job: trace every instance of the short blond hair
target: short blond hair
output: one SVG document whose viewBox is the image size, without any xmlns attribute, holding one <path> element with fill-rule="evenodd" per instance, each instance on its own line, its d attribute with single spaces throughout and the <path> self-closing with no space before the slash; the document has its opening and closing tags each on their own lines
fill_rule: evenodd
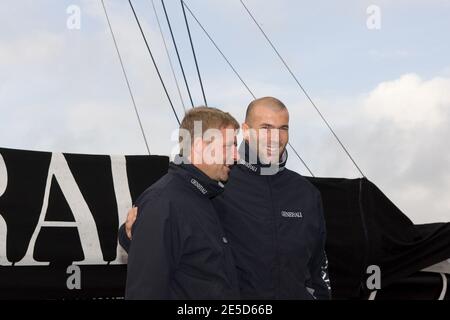
<svg viewBox="0 0 450 320">
<path fill-rule="evenodd" d="M 229 113 L 216 108 L 210 107 L 201 106 L 189 110 L 185 115 L 180 125 L 180 133 L 179 137 L 180 149 L 182 150 L 189 146 L 182 146 L 183 140 L 183 136 L 181 133 L 182 130 L 188 131 L 192 140 L 191 143 L 193 142 L 196 133 L 194 131 L 195 122 L 202 122 L 202 135 L 209 129 L 222 129 L 226 128 L 231 127 L 237 130 L 240 128 L 238 121 Z"/>
</svg>

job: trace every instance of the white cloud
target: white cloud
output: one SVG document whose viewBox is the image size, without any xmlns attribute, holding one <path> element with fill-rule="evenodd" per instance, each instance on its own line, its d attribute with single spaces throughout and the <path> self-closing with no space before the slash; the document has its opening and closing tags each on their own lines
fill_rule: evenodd
<svg viewBox="0 0 450 320">
<path fill-rule="evenodd" d="M 447 145 L 450 134 L 450 78 L 437 77 L 427 81 L 414 74 L 406 74 L 395 80 L 382 82 L 369 93 L 336 101 L 322 101 L 322 108 L 327 111 L 328 118 L 332 119 L 336 130 L 370 180 L 377 184 L 395 204 L 399 206 L 415 223 L 450 221 L 450 150 Z M 337 149 L 335 141 L 321 136 L 312 154 L 320 164 L 320 171 L 326 176 L 354 176 L 354 170 L 350 165 L 350 161 L 342 156 L 341 150 Z"/>
<path fill-rule="evenodd" d="M 380 84 L 369 94 L 364 103 L 365 110 L 369 116 L 375 120 L 384 120 L 391 121 L 401 128 L 406 129 L 419 129 L 419 127 L 434 127 L 442 124 L 445 120 L 445 108 L 450 107 L 450 79 L 442 78 L 435 78 L 428 81 L 422 80 L 417 74 L 407 74 L 396 80 L 384 82 Z"/>
<path fill-rule="evenodd" d="M 12 67 L 22 64 L 45 64 L 58 57 L 62 50 L 64 45 L 64 39 L 60 35 L 44 32 L 42 33 L 38 33 L 25 38 L 19 38 L 13 41 L 2 44 L 2 48 L 0 51 L 0 68 L 5 66 Z"/>
</svg>

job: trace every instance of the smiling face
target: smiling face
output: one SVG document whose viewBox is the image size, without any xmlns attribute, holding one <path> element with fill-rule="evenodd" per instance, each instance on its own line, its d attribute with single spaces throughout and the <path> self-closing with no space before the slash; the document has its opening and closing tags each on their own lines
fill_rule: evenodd
<svg viewBox="0 0 450 320">
<path fill-rule="evenodd" d="M 272 98 L 263 98 L 254 101 L 249 107 L 246 118 L 246 122 L 242 126 L 244 139 L 249 142 L 250 146 L 258 146 L 258 155 L 261 160 L 266 163 L 278 163 L 280 158 L 284 151 L 289 140 L 289 114 L 287 109 L 279 100 Z"/>
<path fill-rule="evenodd" d="M 185 115 L 181 123 L 179 133 L 180 153 L 187 159 L 189 163 L 195 166 L 212 179 L 218 181 L 227 181 L 231 166 L 237 161 L 237 140 L 236 136 L 239 129 L 239 124 L 231 115 L 216 108 L 206 107 L 197 107 L 188 111 Z"/>
<path fill-rule="evenodd" d="M 238 160 L 237 143 L 236 131 L 233 127 L 229 127 L 221 130 L 222 136 L 223 137 L 222 141 L 215 141 L 211 143 L 216 145 L 213 147 L 221 151 L 216 154 L 218 155 L 217 160 L 214 164 L 210 165 L 210 176 L 212 179 L 224 182 L 228 180 L 230 169 L 233 164 Z"/>
</svg>

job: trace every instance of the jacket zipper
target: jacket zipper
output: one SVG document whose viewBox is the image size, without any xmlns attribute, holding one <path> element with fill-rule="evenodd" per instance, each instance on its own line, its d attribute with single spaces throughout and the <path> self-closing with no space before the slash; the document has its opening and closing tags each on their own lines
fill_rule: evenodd
<svg viewBox="0 0 450 320">
<path fill-rule="evenodd" d="M 214 214 L 213 215 L 217 225 L 219 232 L 219 236 L 221 237 L 220 242 L 222 251 L 224 258 L 224 262 L 226 263 L 225 270 L 225 274 L 227 278 L 226 280 L 230 285 L 232 289 L 235 285 L 238 285 L 234 282 L 235 278 L 232 273 L 231 275 L 230 272 L 230 267 L 233 271 L 235 269 L 235 265 L 234 263 L 230 258 L 231 250 L 228 243 L 228 239 L 227 235 L 226 235 L 217 211 L 212 204 L 211 204 L 214 210 Z M 227 241 L 225 244 L 224 239 L 226 239 Z"/>
<path fill-rule="evenodd" d="M 278 230 L 278 225 L 277 212 L 276 214 L 273 198 L 273 192 L 271 182 L 271 177 L 269 174 L 267 177 L 267 181 L 269 188 L 270 200 L 272 212 L 274 220 L 273 224 L 275 232 L 274 233 L 274 245 L 276 253 L 275 261 L 276 263 L 276 274 L 275 295 L 275 299 L 279 298 L 280 278 L 280 269 L 279 252 L 279 248 L 278 246 L 279 242 L 278 237 L 279 239 Z"/>
</svg>

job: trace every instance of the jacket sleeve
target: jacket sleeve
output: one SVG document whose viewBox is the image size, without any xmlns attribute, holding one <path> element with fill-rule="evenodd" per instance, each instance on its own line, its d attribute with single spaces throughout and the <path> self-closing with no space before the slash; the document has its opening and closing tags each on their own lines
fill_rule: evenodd
<svg viewBox="0 0 450 320">
<path fill-rule="evenodd" d="M 314 253 L 310 264 L 310 268 L 311 280 L 309 284 L 312 288 L 313 291 L 312 294 L 316 299 L 326 300 L 331 298 L 331 289 L 329 276 L 328 271 L 328 261 L 325 250 L 326 236 L 326 228 L 321 197 L 319 193 L 317 200 L 318 213 L 320 220 L 320 226 L 319 241 Z"/>
<path fill-rule="evenodd" d="M 119 227 L 118 235 L 119 243 L 126 252 L 129 253 L 129 252 L 131 241 L 128 237 L 125 230 L 125 223 L 121 225 L 120 229 Z"/>
<path fill-rule="evenodd" d="M 170 279 L 176 263 L 180 246 L 177 240 L 173 235 L 177 234 L 176 225 L 172 220 L 173 214 L 169 201 L 163 197 L 159 197 L 156 199 L 147 199 L 138 204 L 140 212 L 133 227 L 133 243 L 129 250 L 126 289 L 125 299 L 170 299 Z"/>
</svg>

